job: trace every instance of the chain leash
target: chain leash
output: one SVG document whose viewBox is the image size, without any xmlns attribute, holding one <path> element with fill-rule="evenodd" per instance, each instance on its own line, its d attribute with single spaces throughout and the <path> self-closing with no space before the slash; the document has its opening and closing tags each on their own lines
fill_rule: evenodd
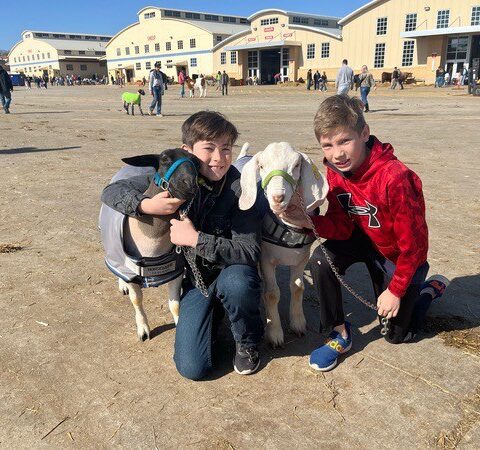
<svg viewBox="0 0 480 450">
<path fill-rule="evenodd" d="M 208 290 L 203 280 L 201 273 L 196 264 L 195 257 L 195 249 L 187 246 L 177 246 L 176 250 L 178 254 L 183 251 L 186 260 L 192 271 L 194 278 L 196 288 L 200 291 L 203 296 L 207 298 L 209 297 Z M 193 203 L 193 197 L 184 210 L 181 211 L 179 215 L 180 220 L 182 221 L 186 218 L 191 207 Z"/>
<path fill-rule="evenodd" d="M 355 298 L 363 304 L 374 311 L 378 311 L 377 305 L 369 301 L 355 291 L 344 279 L 340 274 L 338 268 L 334 264 L 327 250 L 323 244 L 319 235 L 316 230 L 312 219 L 308 213 L 302 197 L 297 190 L 295 193 L 298 196 L 300 204 L 310 226 L 319 244 L 319 246 L 323 254 L 333 273 L 342 286 Z M 382 328 L 380 333 L 384 336 L 389 332 L 389 320 L 382 316 L 381 322 Z"/>
</svg>

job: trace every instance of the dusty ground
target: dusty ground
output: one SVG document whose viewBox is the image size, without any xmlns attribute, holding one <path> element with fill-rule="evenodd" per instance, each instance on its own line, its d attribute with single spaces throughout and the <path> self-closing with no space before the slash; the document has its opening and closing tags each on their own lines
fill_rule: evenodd
<svg viewBox="0 0 480 450">
<path fill-rule="evenodd" d="M 250 448 L 411 448 L 444 447 L 479 448 L 480 438 L 480 362 L 478 352 L 480 313 L 478 164 L 480 101 L 451 89 L 415 88 L 396 93 L 382 88 L 371 95 L 371 114 L 367 117 L 375 134 L 395 146 L 397 155 L 422 177 L 427 203 L 431 245 L 430 255 L 431 273 L 443 273 L 454 281 L 446 294 L 431 310 L 433 325 L 419 342 L 392 347 L 380 338 L 373 314 L 348 297 L 346 308 L 354 327 L 354 350 L 334 371 L 322 376 L 308 370 L 308 355 L 323 339 L 316 331 L 319 315 L 311 289 L 305 294 L 310 333 L 303 339 L 288 334 L 286 349 L 273 351 L 263 347 L 263 365 L 259 374 L 243 379 L 231 371 L 232 346 L 227 328 L 217 356 L 219 368 L 208 382 L 190 382 L 178 376 L 171 357 L 175 331 L 161 289 L 146 292 L 146 307 L 155 336 L 150 342 L 137 343 L 132 306 L 117 292 L 113 276 L 105 269 L 97 226 L 100 192 L 125 156 L 158 151 L 178 145 L 181 124 L 191 112 L 206 108 L 224 111 L 241 130 L 240 145 L 247 139 L 256 150 L 272 141 L 287 140 L 319 161 L 311 123 L 322 95 L 299 88 L 232 88 L 228 99 L 210 91 L 208 100 L 179 100 L 176 89 L 166 93 L 165 118 L 128 116 L 120 112 L 120 89 L 112 87 L 81 87 L 15 91 L 11 116 L 0 115 L 0 270 L 0 448 L 72 447 L 193 448 L 245 449 Z M 362 267 L 353 267 L 347 277 L 359 291 L 372 295 Z"/>
</svg>

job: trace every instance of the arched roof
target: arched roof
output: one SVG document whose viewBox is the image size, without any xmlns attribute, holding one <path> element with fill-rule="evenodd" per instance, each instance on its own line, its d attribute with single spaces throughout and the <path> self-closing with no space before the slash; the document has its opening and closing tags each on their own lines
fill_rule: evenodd
<svg viewBox="0 0 480 450">
<path fill-rule="evenodd" d="M 105 47 L 106 48 L 122 33 L 130 28 L 140 24 L 140 22 L 136 22 L 124 28 L 115 34 L 108 42 Z"/>
<path fill-rule="evenodd" d="M 261 15 L 276 13 L 278 13 L 289 16 L 302 16 L 307 17 L 327 19 L 338 20 L 339 17 L 328 16 L 308 13 L 288 11 L 280 9 L 273 8 L 271 9 L 264 9 L 256 12 L 246 19 L 251 22 Z"/>
<path fill-rule="evenodd" d="M 383 2 L 388 1 L 386 0 L 373 0 L 368 3 L 357 9 L 346 16 L 339 21 L 339 25 L 344 25 L 344 24 L 362 13 L 372 7 Z"/>
</svg>

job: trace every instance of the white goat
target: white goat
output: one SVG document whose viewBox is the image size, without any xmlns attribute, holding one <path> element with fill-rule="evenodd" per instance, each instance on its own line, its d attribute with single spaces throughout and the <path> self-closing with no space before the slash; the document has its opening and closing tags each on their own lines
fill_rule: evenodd
<svg viewBox="0 0 480 450">
<path fill-rule="evenodd" d="M 270 144 L 262 151 L 250 158 L 241 171 L 241 185 L 242 191 L 239 203 L 240 209 L 247 210 L 254 205 L 257 195 L 257 178 L 260 176 L 270 209 L 281 222 L 291 229 L 302 230 L 277 217 L 289 207 L 303 208 L 297 194 L 301 195 L 307 211 L 312 211 L 323 203 L 328 192 L 328 185 L 324 177 L 313 164 L 309 157 L 294 150 L 291 145 L 285 142 Z M 289 313 L 291 330 L 302 336 L 306 331 L 306 322 L 303 310 L 303 295 L 304 289 L 303 274 L 310 255 L 311 243 L 298 248 L 289 248 L 268 242 L 263 239 L 260 264 L 264 283 L 264 299 L 267 321 L 266 338 L 273 347 L 282 346 L 284 342 L 284 335 L 278 310 L 280 293 L 275 274 L 277 265 L 290 266 L 290 306 Z M 248 144 L 243 146 L 239 159 L 247 156 Z"/>
<path fill-rule="evenodd" d="M 125 216 L 103 204 L 100 213 L 100 227 L 106 254 L 105 260 L 108 268 L 119 277 L 119 289 L 124 295 L 128 295 L 135 310 L 135 316 L 138 338 L 142 341 L 150 338 L 150 329 L 143 305 L 142 287 L 155 287 L 168 282 L 169 300 L 169 308 L 176 325 L 178 321 L 180 292 L 183 275 L 183 257 L 175 252 L 174 246 L 170 240 L 170 220 L 176 215 L 160 216 L 141 215 L 137 217 Z M 147 176 L 147 171 L 136 167 L 154 167 L 157 171 L 145 194 L 150 198 L 163 191 L 168 190 L 172 197 L 185 200 L 186 204 L 193 199 L 197 191 L 197 175 L 199 163 L 195 156 L 182 149 L 165 150 L 159 155 L 145 155 L 122 159 L 128 164 L 135 167 L 124 168 L 113 178 L 112 182 L 126 179 L 132 176 L 141 174 Z"/>
</svg>

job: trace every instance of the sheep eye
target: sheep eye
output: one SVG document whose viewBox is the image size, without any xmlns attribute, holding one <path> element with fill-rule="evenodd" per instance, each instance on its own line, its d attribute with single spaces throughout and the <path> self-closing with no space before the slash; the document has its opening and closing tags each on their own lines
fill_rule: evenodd
<svg viewBox="0 0 480 450">
<path fill-rule="evenodd" d="M 263 170 L 261 169 L 263 169 L 263 165 L 259 165 L 259 169 Z"/>
</svg>

